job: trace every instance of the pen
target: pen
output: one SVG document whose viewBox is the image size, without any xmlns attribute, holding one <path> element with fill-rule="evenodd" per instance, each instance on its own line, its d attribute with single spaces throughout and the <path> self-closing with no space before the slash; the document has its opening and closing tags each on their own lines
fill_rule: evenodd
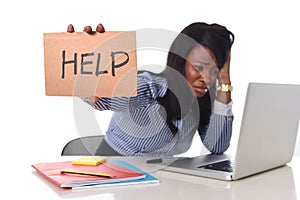
<svg viewBox="0 0 300 200">
<path fill-rule="evenodd" d="M 116 177 L 109 174 L 105 174 L 92 172 L 81 171 L 77 171 L 68 169 L 61 169 L 61 173 L 73 174 L 86 175 L 93 176 L 104 177 L 109 178 L 113 178 Z"/>
</svg>

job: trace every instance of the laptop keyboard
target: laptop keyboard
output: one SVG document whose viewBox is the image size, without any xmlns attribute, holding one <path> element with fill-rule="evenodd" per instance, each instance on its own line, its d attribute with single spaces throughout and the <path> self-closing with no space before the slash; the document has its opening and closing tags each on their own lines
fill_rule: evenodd
<svg viewBox="0 0 300 200">
<path fill-rule="evenodd" d="M 197 167 L 200 168 L 213 170 L 229 172 L 233 172 L 234 162 L 235 161 L 230 160 L 227 160 L 223 161 L 215 163 L 210 164 L 203 166 Z"/>
</svg>

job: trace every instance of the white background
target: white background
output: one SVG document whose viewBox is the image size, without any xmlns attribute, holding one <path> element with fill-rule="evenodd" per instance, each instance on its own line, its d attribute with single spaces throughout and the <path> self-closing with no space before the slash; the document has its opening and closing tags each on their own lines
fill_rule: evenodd
<svg viewBox="0 0 300 200">
<path fill-rule="evenodd" d="M 252 82 L 271 82 L 300 84 L 299 74 L 300 70 L 299 57 L 300 36 L 299 21 L 300 17 L 299 8 L 299 2 L 291 0 L 279 1 L 263 1 L 259 0 L 245 1 L 222 0 L 190 1 L 167 1 L 157 0 L 132 2 L 123 0 L 117 1 L 110 0 L 102 1 L 78 1 L 72 0 L 32 1 L 12 0 L 8 1 L 1 1 L 0 10 L 1 27 L 0 48 L 0 80 L 1 102 L 0 106 L 1 124 L 0 128 L 1 136 L 1 143 L 0 148 L 6 162 L 17 162 L 27 167 L 36 162 L 48 161 L 59 156 L 64 145 L 68 141 L 79 136 L 73 116 L 73 97 L 55 97 L 45 96 L 43 56 L 43 32 L 65 32 L 68 24 L 72 23 L 77 31 L 81 31 L 85 25 L 91 25 L 94 29 L 98 23 L 102 22 L 107 30 L 132 30 L 144 28 L 160 28 L 178 32 L 192 22 L 201 21 L 209 23 L 218 23 L 224 25 L 234 33 L 236 38 L 232 51 L 231 74 L 234 90 L 232 96 L 234 103 L 235 124 L 231 152 L 235 145 L 237 136 L 247 83 Z M 149 57 L 144 53 L 138 60 L 143 64 L 165 64 L 157 62 L 157 55 L 149 53 Z M 109 117 L 99 116 L 99 125 L 105 128 Z M 300 156 L 300 147 L 296 151 Z"/>
</svg>

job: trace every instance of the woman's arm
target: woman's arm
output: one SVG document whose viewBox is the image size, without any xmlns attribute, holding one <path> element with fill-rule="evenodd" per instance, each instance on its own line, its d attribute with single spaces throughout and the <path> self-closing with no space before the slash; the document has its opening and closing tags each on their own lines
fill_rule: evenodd
<svg viewBox="0 0 300 200">
<path fill-rule="evenodd" d="M 225 152 L 228 148 L 229 147 L 232 134 L 232 127 L 234 116 L 233 118 L 232 109 L 232 102 L 228 104 L 220 103 L 222 102 L 215 101 L 214 106 L 213 114 L 211 115 L 209 125 L 201 130 L 198 130 L 199 133 L 202 141 L 204 145 L 211 153 L 216 154 L 220 154 Z"/>
<path fill-rule="evenodd" d="M 219 86 L 223 84 L 228 87 L 222 88 L 218 88 L 216 99 L 214 104 L 214 108 L 213 113 L 210 118 L 210 122 L 206 130 L 198 130 L 202 141 L 204 145 L 211 153 L 216 154 L 220 154 L 225 152 L 229 147 L 232 134 L 232 125 L 233 121 L 232 106 L 231 91 L 232 89 L 231 84 L 230 73 L 230 69 L 231 51 L 229 51 L 227 59 L 223 67 L 221 68 L 218 81 Z"/>
<path fill-rule="evenodd" d="M 229 147 L 232 134 L 232 128 L 233 116 L 224 116 L 220 115 L 214 114 L 211 117 L 211 122 L 206 132 L 204 133 L 199 133 L 201 137 L 202 141 L 204 145 L 211 153 L 216 154 L 221 154 L 225 152 Z"/>
<path fill-rule="evenodd" d="M 148 106 L 152 103 L 159 97 L 164 96 L 167 90 L 167 83 L 165 78 L 153 75 L 148 72 L 138 73 L 137 80 L 137 96 L 129 97 L 123 97 L 103 98 L 99 98 L 95 101 L 90 101 L 91 97 L 85 98 L 83 99 L 96 109 L 101 110 L 124 111 L 131 109 L 136 109 Z"/>
</svg>

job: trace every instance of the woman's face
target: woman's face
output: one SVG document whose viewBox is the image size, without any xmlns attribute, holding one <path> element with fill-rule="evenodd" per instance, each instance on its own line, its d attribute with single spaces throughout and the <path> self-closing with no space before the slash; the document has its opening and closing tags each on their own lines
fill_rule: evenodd
<svg viewBox="0 0 300 200">
<path fill-rule="evenodd" d="M 207 92 L 209 87 L 215 83 L 217 78 L 219 74 L 219 70 L 217 67 L 216 63 L 216 59 L 214 55 L 210 50 L 205 47 L 201 45 L 197 45 L 190 53 L 187 58 L 186 60 L 187 60 L 185 64 L 185 76 L 191 87 L 193 92 L 196 97 L 202 97 Z"/>
</svg>

